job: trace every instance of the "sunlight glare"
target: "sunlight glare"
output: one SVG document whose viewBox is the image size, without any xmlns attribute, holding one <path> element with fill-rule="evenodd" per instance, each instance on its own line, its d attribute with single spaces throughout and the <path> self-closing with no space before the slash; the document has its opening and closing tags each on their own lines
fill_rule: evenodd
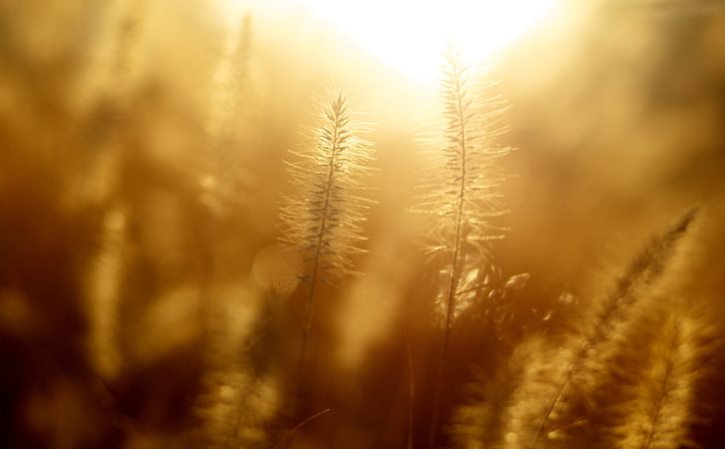
<svg viewBox="0 0 725 449">
<path fill-rule="evenodd" d="M 448 44 L 453 43 L 462 50 L 468 59 L 477 61 L 511 44 L 535 27 L 544 23 L 553 17 L 561 0 L 449 0 L 443 1 L 405 0 L 276 0 L 276 2 L 305 7 L 316 15 L 322 18 L 383 62 L 416 81 L 428 83 L 437 80 L 441 55 Z M 223 0 L 232 5 L 236 0 Z"/>
</svg>

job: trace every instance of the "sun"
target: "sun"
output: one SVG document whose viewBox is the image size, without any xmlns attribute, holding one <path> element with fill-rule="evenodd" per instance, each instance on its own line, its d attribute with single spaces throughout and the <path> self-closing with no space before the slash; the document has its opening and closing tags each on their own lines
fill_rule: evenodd
<svg viewBox="0 0 725 449">
<path fill-rule="evenodd" d="M 354 1 L 326 0 L 303 0 L 310 7 L 383 61 L 418 81 L 434 81 L 438 78 L 440 57 L 447 45 L 452 42 L 461 49 L 468 58 L 476 60 L 504 47 L 553 14 L 556 4 L 555 0 L 454 0 L 436 1 L 414 0 L 376 0 Z"/>
<path fill-rule="evenodd" d="M 561 0 L 265 0 L 276 3 L 305 8 L 328 22 L 386 64 L 416 81 L 428 83 L 438 79 L 440 59 L 447 45 L 453 43 L 462 50 L 468 59 L 479 60 L 510 45 L 529 31 L 553 17 Z M 233 8 L 242 0 L 221 0 Z"/>
</svg>

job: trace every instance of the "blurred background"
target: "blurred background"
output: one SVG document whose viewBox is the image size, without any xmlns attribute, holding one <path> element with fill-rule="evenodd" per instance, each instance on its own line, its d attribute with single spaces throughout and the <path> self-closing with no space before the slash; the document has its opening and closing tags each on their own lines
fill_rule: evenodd
<svg viewBox="0 0 725 449">
<path fill-rule="evenodd" d="M 496 90 L 510 105 L 505 116 L 510 129 L 500 140 L 517 149 L 500 162 L 508 178 L 501 190 L 508 213 L 499 220 L 507 235 L 491 247 L 498 280 L 525 273 L 527 281 L 509 292 L 503 305 L 476 304 L 454 328 L 440 421 L 447 430 L 475 379 L 490 377 L 518 343 L 532 334 L 561 334 L 646 242 L 689 208 L 700 205 L 699 217 L 662 289 L 670 295 L 702 298 L 713 307 L 715 321 L 724 325 L 725 183 L 725 7 L 720 1 L 618 0 L 516 2 L 498 9 L 492 2 L 320 1 L 0 0 L 0 447 L 13 448 L 309 447 L 388 448 L 425 446 L 430 418 L 430 399 L 441 333 L 434 305 L 437 268 L 428 263 L 418 242 L 426 221 L 412 213 L 420 171 L 426 166 L 424 138 L 436 133 L 440 112 L 439 68 L 446 43 L 454 40 L 472 63 L 492 59 Z M 302 258 L 279 243 L 279 198 L 291 189 L 284 162 L 314 119 L 319 98 L 331 83 L 345 91 L 355 118 L 370 124 L 375 155 L 365 253 L 354 261 L 360 274 L 319 289 L 301 404 L 292 405 L 305 297 Z M 724 439 L 722 370 L 703 391 L 716 400 L 694 436 L 699 445 L 715 448 Z"/>
</svg>

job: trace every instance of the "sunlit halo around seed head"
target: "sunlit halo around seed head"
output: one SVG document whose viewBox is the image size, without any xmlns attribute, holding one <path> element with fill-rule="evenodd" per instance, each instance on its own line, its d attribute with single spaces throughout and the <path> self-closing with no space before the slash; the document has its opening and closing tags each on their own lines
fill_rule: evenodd
<svg viewBox="0 0 725 449">
<path fill-rule="evenodd" d="M 395 70 L 418 82 L 425 83 L 435 82 L 438 78 L 441 55 L 451 42 L 464 52 L 469 60 L 479 60 L 510 45 L 530 31 L 552 19 L 562 0 L 320 0 L 220 0 L 229 14 L 238 11 L 242 5 L 273 3 L 277 6 L 294 6 L 306 10 L 327 22 L 345 36 Z"/>
</svg>

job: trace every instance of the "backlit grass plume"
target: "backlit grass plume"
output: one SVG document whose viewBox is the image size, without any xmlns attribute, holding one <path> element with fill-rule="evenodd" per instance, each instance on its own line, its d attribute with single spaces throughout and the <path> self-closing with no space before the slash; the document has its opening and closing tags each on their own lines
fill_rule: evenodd
<svg viewBox="0 0 725 449">
<path fill-rule="evenodd" d="M 533 449 L 544 446 L 546 442 L 563 438 L 573 427 L 584 423 L 571 409 L 580 394 L 590 392 L 591 383 L 602 375 L 614 352 L 618 348 L 617 339 L 629 322 L 633 309 L 651 290 L 653 286 L 661 277 L 674 254 L 677 244 L 688 229 L 695 216 L 695 210 L 687 212 L 667 233 L 651 242 L 618 281 L 613 291 L 602 299 L 592 319 L 587 322 L 585 330 L 560 349 L 557 354 L 551 354 L 534 361 L 528 371 L 528 375 L 517 393 L 509 419 L 505 447 L 513 449 Z"/>
<path fill-rule="evenodd" d="M 490 220 L 505 213 L 500 203 L 501 195 L 499 189 L 504 179 L 495 164 L 498 159 L 509 153 L 510 149 L 496 144 L 496 138 L 507 129 L 501 124 L 505 103 L 497 96 L 485 96 L 492 84 L 476 85 L 458 51 L 452 48 L 447 51 L 443 72 L 444 133 L 441 151 L 442 166 L 435 168 L 422 188 L 426 192 L 415 210 L 431 215 L 428 249 L 442 261 L 441 277 L 442 283 L 437 302 L 442 312 L 447 336 L 454 318 L 474 296 L 469 280 L 475 278 L 479 269 L 489 264 L 491 260 L 489 242 L 503 237 L 503 230 Z"/>
<path fill-rule="evenodd" d="M 344 94 L 339 92 L 328 97 L 323 104 L 315 125 L 310 131 L 307 143 L 298 150 L 290 152 L 296 160 L 287 162 L 288 170 L 294 185 L 294 191 L 283 200 L 280 214 L 283 222 L 282 241 L 296 249 L 303 255 L 305 263 L 305 273 L 302 278 L 309 288 L 305 304 L 303 337 L 300 355 L 300 367 L 304 364 L 313 315 L 316 290 L 321 282 L 330 282 L 353 270 L 353 258 L 362 252 L 361 243 L 365 240 L 363 226 L 370 201 L 359 194 L 365 189 L 364 179 L 369 170 L 368 164 L 371 160 L 371 145 L 359 136 L 367 129 L 352 119 Z"/>
<path fill-rule="evenodd" d="M 499 97 L 485 97 L 486 91 L 477 92 L 477 88 L 490 86 L 474 86 L 467 66 L 455 48 L 450 48 L 446 54 L 446 61 L 443 67 L 443 140 L 439 157 L 442 156 L 442 166 L 435 168 L 427 184 L 421 187 L 426 191 L 416 210 L 432 216 L 429 235 L 429 250 L 440 263 L 440 287 L 437 293 L 437 303 L 443 318 L 444 334 L 438 370 L 438 377 L 434 401 L 430 444 L 434 445 L 443 374 L 454 317 L 475 298 L 475 284 L 481 270 L 485 270 L 491 261 L 489 242 L 503 237 L 501 228 L 492 223 L 491 219 L 505 213 L 499 204 L 501 196 L 499 190 L 504 178 L 496 168 L 495 162 L 511 150 L 496 143 L 496 137 L 506 130 L 501 125 L 503 105 Z"/>
</svg>

